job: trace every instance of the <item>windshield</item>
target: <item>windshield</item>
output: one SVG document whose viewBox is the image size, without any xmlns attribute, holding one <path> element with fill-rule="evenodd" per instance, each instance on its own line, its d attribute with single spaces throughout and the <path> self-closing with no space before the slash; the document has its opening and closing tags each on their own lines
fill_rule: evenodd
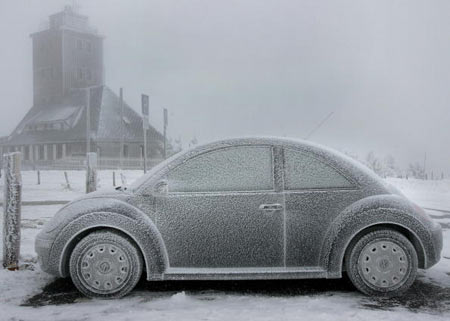
<svg viewBox="0 0 450 321">
<path fill-rule="evenodd" d="M 145 174 L 135 181 L 129 186 L 129 189 L 133 190 L 133 191 L 139 188 L 148 181 L 148 179 L 170 163 L 175 159 L 186 153 L 189 149 L 186 151 L 178 152 L 167 159 L 158 164 L 152 168 Z"/>
</svg>

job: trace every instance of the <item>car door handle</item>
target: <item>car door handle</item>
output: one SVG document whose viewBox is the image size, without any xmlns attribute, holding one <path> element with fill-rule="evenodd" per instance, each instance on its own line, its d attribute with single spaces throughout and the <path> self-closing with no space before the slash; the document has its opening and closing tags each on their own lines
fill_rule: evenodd
<svg viewBox="0 0 450 321">
<path fill-rule="evenodd" d="M 282 210 L 283 208 L 284 207 L 280 204 L 276 203 L 274 204 L 261 204 L 259 207 L 260 210 L 265 211 L 270 211 L 270 212 Z"/>
</svg>

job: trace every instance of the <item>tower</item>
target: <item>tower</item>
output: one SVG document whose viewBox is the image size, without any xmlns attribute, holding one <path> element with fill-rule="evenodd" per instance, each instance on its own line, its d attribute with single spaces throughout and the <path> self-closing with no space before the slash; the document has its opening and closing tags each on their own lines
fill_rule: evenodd
<svg viewBox="0 0 450 321">
<path fill-rule="evenodd" d="M 48 29 L 31 34 L 33 50 L 33 101 L 35 106 L 58 103 L 73 89 L 99 85 L 103 85 L 104 80 L 103 59 L 103 39 L 89 24 L 88 17 L 76 13 L 71 7 L 67 6 L 60 12 L 50 16 Z"/>
</svg>

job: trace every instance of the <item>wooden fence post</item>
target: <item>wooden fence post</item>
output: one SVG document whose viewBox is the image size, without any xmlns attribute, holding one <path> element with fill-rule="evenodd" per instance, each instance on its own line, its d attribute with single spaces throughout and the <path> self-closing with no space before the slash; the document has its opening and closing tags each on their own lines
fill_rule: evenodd
<svg viewBox="0 0 450 321">
<path fill-rule="evenodd" d="M 97 190 L 97 154 L 93 152 L 89 152 L 91 153 L 87 153 L 86 170 L 86 193 L 89 193 Z"/>
<path fill-rule="evenodd" d="M 3 164 L 4 168 L 4 210 L 3 233 L 3 267 L 12 270 L 17 270 L 19 267 L 20 244 L 21 204 L 22 184 L 20 164 L 21 165 L 21 152 L 14 152 L 4 156 L 4 160 Z"/>
<path fill-rule="evenodd" d="M 65 171 L 64 170 L 64 175 L 66 183 L 66 188 L 70 190 L 71 189 L 70 182 L 68 177 L 68 173 Z"/>
<path fill-rule="evenodd" d="M 114 170 L 112 174 L 113 174 L 112 178 L 113 180 L 113 185 L 115 188 L 116 184 L 116 177 L 115 172 Z"/>
<path fill-rule="evenodd" d="M 41 181 L 40 172 L 40 170 L 37 170 L 37 185 L 40 185 Z"/>
<path fill-rule="evenodd" d="M 126 186 L 127 182 L 126 180 L 126 176 L 122 173 L 120 173 L 121 181 L 122 186 L 121 184 L 121 186 L 122 188 Z"/>
</svg>

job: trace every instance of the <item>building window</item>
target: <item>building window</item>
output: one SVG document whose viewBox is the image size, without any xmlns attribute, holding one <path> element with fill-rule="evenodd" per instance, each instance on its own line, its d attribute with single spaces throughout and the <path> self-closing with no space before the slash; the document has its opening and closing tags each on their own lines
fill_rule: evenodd
<svg viewBox="0 0 450 321">
<path fill-rule="evenodd" d="M 130 125 L 131 123 L 131 121 L 126 116 L 122 116 L 124 117 L 122 118 L 124 123 L 127 125 Z"/>
<path fill-rule="evenodd" d="M 26 160 L 30 160 L 30 146 L 25 146 L 24 155 L 24 159 Z"/>
<path fill-rule="evenodd" d="M 84 79 L 83 78 L 83 70 L 80 68 L 79 67 L 77 74 L 77 78 L 80 80 Z"/>
<path fill-rule="evenodd" d="M 87 80 L 92 80 L 92 74 L 91 70 L 87 69 L 86 74 Z"/>
<path fill-rule="evenodd" d="M 123 148 L 123 157 L 128 157 L 129 152 L 128 151 L 128 145 L 124 145 Z"/>
<path fill-rule="evenodd" d="M 86 50 L 89 52 L 93 51 L 92 50 L 92 45 L 90 41 L 86 41 L 85 46 L 86 46 Z"/>
<path fill-rule="evenodd" d="M 46 68 L 41 68 L 38 72 L 38 76 L 42 79 L 55 79 L 55 72 L 53 67 L 50 67 Z"/>
<path fill-rule="evenodd" d="M 78 50 L 82 50 L 83 45 L 82 44 L 82 40 L 78 39 L 77 40 L 77 45 L 76 45 Z"/>
<path fill-rule="evenodd" d="M 38 148 L 38 158 L 39 160 L 43 160 L 44 158 L 44 145 L 39 145 Z"/>
<path fill-rule="evenodd" d="M 57 159 L 61 159 L 63 156 L 63 146 L 62 144 L 58 144 L 57 147 L 57 151 L 56 155 Z"/>
</svg>

